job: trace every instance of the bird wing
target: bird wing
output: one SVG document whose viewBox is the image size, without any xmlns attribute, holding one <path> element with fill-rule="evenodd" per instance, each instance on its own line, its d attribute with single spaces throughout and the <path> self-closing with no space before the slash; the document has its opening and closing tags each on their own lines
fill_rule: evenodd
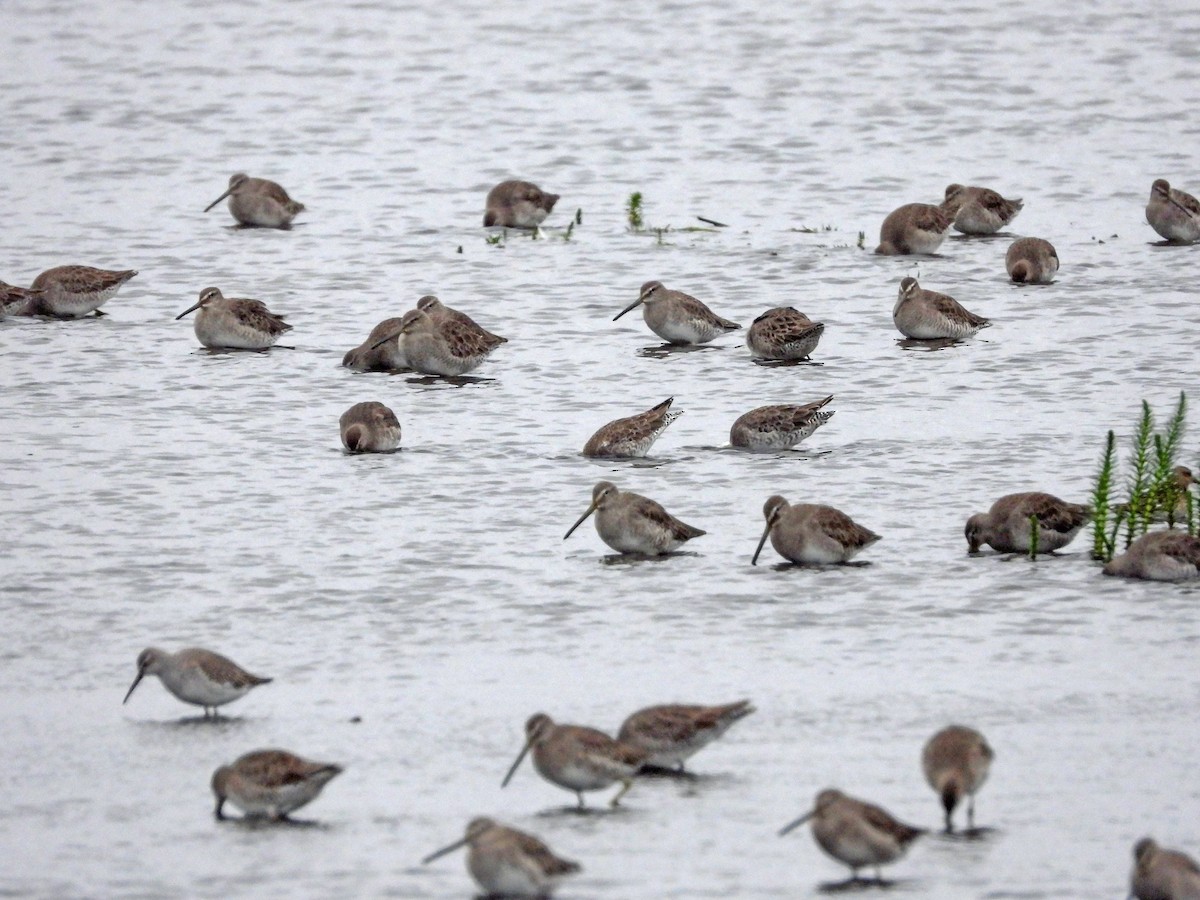
<svg viewBox="0 0 1200 900">
<path fill-rule="evenodd" d="M 536 837 L 513 829 L 516 843 L 522 854 L 528 858 L 547 876 L 564 875 L 580 871 L 582 867 L 576 862 L 561 858 L 554 854 L 547 845 Z"/>
</svg>

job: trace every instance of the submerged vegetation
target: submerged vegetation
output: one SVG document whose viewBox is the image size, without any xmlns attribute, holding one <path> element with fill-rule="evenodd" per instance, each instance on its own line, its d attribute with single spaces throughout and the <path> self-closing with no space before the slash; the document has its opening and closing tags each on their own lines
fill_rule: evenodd
<svg viewBox="0 0 1200 900">
<path fill-rule="evenodd" d="M 1093 517 L 1093 558 L 1107 562 L 1113 558 L 1123 533 L 1123 549 L 1148 531 L 1152 522 L 1165 520 L 1170 528 L 1185 524 L 1189 534 L 1197 534 L 1197 514 L 1195 498 L 1189 490 L 1190 472 L 1179 469 L 1178 458 L 1185 426 L 1187 406 L 1185 393 L 1181 392 L 1174 412 L 1162 431 L 1156 431 L 1153 411 L 1148 402 L 1143 401 L 1141 414 L 1132 440 L 1131 457 L 1127 460 L 1124 484 L 1126 495 L 1123 502 L 1115 502 L 1117 459 L 1115 431 L 1109 431 L 1092 495 Z"/>
</svg>

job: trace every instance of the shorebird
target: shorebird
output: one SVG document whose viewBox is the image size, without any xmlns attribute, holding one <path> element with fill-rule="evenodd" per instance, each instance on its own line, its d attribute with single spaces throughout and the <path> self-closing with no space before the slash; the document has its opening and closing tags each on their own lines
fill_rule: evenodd
<svg viewBox="0 0 1200 900">
<path fill-rule="evenodd" d="M 816 347 L 824 331 L 824 323 L 810 321 L 808 316 L 790 307 L 776 307 L 768 310 L 754 320 L 747 332 L 747 345 L 755 356 L 767 359 L 784 360 L 798 360 L 808 358 Z"/>
<path fill-rule="evenodd" d="M 138 274 L 137 270 L 105 270 L 79 265 L 67 265 L 49 269 L 39 274 L 32 283 L 31 290 L 42 291 L 35 304 L 31 304 L 27 314 L 50 316 L 65 319 L 80 318 L 95 311 L 118 292 L 121 286 Z"/>
<path fill-rule="evenodd" d="M 342 443 L 351 453 L 376 452 L 390 452 L 399 446 L 401 438 L 401 426 L 392 410 L 382 403 L 375 401 L 365 401 L 354 405 L 341 415 L 339 422 Z"/>
<path fill-rule="evenodd" d="M 0 319 L 10 315 L 35 315 L 39 298 L 45 293 L 41 288 L 37 290 L 22 288 L 0 281 Z"/>
<path fill-rule="evenodd" d="M 305 209 L 304 205 L 291 199 L 285 190 L 278 184 L 269 180 L 249 177 L 242 172 L 230 176 L 227 190 L 203 210 L 207 212 L 228 196 L 230 213 L 241 225 L 284 229 L 288 229 L 293 218 Z"/>
<path fill-rule="evenodd" d="M 982 187 L 969 187 L 958 184 L 952 184 L 946 187 L 942 208 L 952 217 L 955 229 L 963 234 L 976 235 L 993 234 L 1009 224 L 1023 208 L 1022 199 L 1007 200 L 994 190 Z"/>
<path fill-rule="evenodd" d="M 834 412 L 821 409 L 833 400 L 833 396 L 829 395 L 823 399 L 802 405 L 774 405 L 759 407 L 740 416 L 731 427 L 730 442 L 733 447 L 758 451 L 780 450 L 791 448 L 809 436 L 833 416 Z"/>
<path fill-rule="evenodd" d="M 791 504 L 780 495 L 772 495 L 764 504 L 763 511 L 766 525 L 751 562 L 754 566 L 769 535 L 774 550 L 787 559 L 796 564 L 827 564 L 847 562 L 859 552 L 879 540 L 880 536 L 853 521 L 849 516 L 834 507 L 816 504 Z"/>
<path fill-rule="evenodd" d="M 974 829 L 974 796 L 987 779 L 994 753 L 980 732 L 964 726 L 952 725 L 941 730 L 928 740 L 922 751 L 922 767 L 927 782 L 940 797 L 945 813 L 945 832 L 953 832 L 952 814 L 964 795 L 968 798 L 968 829 Z"/>
<path fill-rule="evenodd" d="M 483 222 L 484 227 L 497 226 L 527 228 L 535 228 L 545 220 L 559 199 L 559 195 L 545 192 L 530 182 L 518 180 L 509 180 L 499 183 L 489 191 L 485 203 L 485 214 Z"/>
<path fill-rule="evenodd" d="M 1052 495 L 1041 492 L 1027 492 L 1006 495 L 997 500 L 988 512 L 972 515 L 966 523 L 965 533 L 970 553 L 977 553 L 985 543 L 1000 552 L 1026 553 L 1030 550 L 1032 528 L 1030 520 L 1034 516 L 1038 521 L 1038 551 L 1042 553 L 1055 551 L 1067 545 L 1092 517 L 1092 511 L 1088 506 L 1068 503 Z"/>
<path fill-rule="evenodd" d="M 621 726 L 617 736 L 618 740 L 646 752 L 644 765 L 660 768 L 675 768 L 680 772 L 685 772 L 685 761 L 697 752 L 720 737 L 737 721 L 755 711 L 749 700 L 741 700 L 730 704 L 714 706 L 670 704 L 648 707 L 631 714 Z"/>
<path fill-rule="evenodd" d="M 216 798 L 215 817 L 224 820 L 223 805 L 227 800 L 243 811 L 247 817 L 285 820 L 291 812 L 313 801 L 327 783 L 344 770 L 339 765 L 309 761 L 284 750 L 270 749 L 247 753 L 229 765 L 219 767 L 212 776 L 211 787 Z"/>
<path fill-rule="evenodd" d="M 485 817 L 476 817 L 469 822 L 463 838 L 425 857 L 421 864 L 427 864 L 465 845 L 469 846 L 466 868 L 487 897 L 518 897 L 545 898 L 550 896 L 562 879 L 581 870 L 579 863 L 559 857 L 543 842 L 534 836 Z"/>
<path fill-rule="evenodd" d="M 1158 179 L 1153 182 L 1149 201 L 1146 208 L 1146 219 L 1159 235 L 1168 241 L 1178 243 L 1191 243 L 1200 239 L 1200 202 L 1193 196 L 1183 191 L 1171 188 L 1165 179 Z"/>
<path fill-rule="evenodd" d="M 1172 529 L 1147 533 L 1135 540 L 1124 553 L 1116 556 L 1103 567 L 1103 574 L 1160 581 L 1177 581 L 1200 577 L 1200 537 L 1192 536 L 1181 530 Z"/>
<path fill-rule="evenodd" d="M 921 288 L 917 280 L 912 277 L 905 277 L 900 284 L 898 298 L 893 310 L 893 320 L 898 330 L 907 338 L 920 340 L 957 339 L 971 337 L 981 329 L 991 324 L 989 320 L 968 311 L 950 296 Z"/>
<path fill-rule="evenodd" d="M 851 868 L 853 882 L 859 881 L 858 870 L 865 866 L 874 866 L 878 883 L 883 883 L 880 866 L 901 858 L 911 843 L 926 831 L 898 821 L 882 808 L 850 797 L 835 789 L 826 789 L 819 793 L 811 810 L 782 828 L 778 834 L 782 836 L 811 819 L 814 839 L 827 854 Z"/>
<path fill-rule="evenodd" d="M 217 715 L 216 708 L 240 698 L 258 685 L 269 683 L 274 679 L 253 675 L 222 655 L 202 648 L 190 648 L 174 653 L 151 647 L 143 650 L 137 657 L 137 674 L 122 702 L 126 703 L 142 679 L 148 675 L 157 676 L 168 691 L 183 702 L 203 707 L 205 717 Z"/>
<path fill-rule="evenodd" d="M 669 411 L 674 398 L 668 399 L 639 414 L 615 420 L 601 427 L 586 443 L 582 451 L 584 456 L 615 458 L 644 457 L 652 445 L 666 428 L 683 413 Z"/>
<path fill-rule="evenodd" d="M 179 320 L 196 310 L 200 310 L 194 322 L 194 331 L 201 344 L 209 349 L 231 349 L 264 350 L 275 344 L 279 337 L 293 328 L 282 316 L 271 313 L 261 301 L 247 298 L 225 298 L 218 288 L 210 287 L 201 291 L 197 302 L 175 318 Z"/>
<path fill-rule="evenodd" d="M 670 553 L 689 540 L 704 535 L 705 531 L 686 524 L 668 513 L 660 504 L 641 495 L 627 491 L 620 491 L 612 482 L 602 481 L 594 485 L 591 503 L 583 515 L 575 522 L 564 536 L 565 541 L 594 511 L 596 515 L 596 530 L 604 543 L 621 553 L 651 555 L 660 555 Z"/>
<path fill-rule="evenodd" d="M 1134 847 L 1135 862 L 1130 878 L 1130 897 L 1139 900 L 1200 900 L 1200 867 L 1192 858 L 1181 852 L 1160 847 L 1153 839 L 1146 837 L 1138 841 Z"/>
<path fill-rule="evenodd" d="M 399 327 L 374 345 L 376 349 L 398 338 L 409 367 L 424 374 L 455 377 L 471 372 L 484 362 L 490 353 L 507 340 L 477 327 L 472 328 L 450 317 L 437 321 L 421 310 L 411 310 L 402 317 Z"/>
<path fill-rule="evenodd" d="M 391 337 L 399 334 L 401 318 L 394 317 L 383 320 L 374 327 L 364 342 L 344 355 L 342 365 L 357 372 L 396 371 L 408 369 L 408 362 L 403 350 L 401 337 Z"/>
<path fill-rule="evenodd" d="M 525 726 L 526 743 L 502 781 L 502 787 L 506 786 L 527 754 L 532 750 L 534 768 L 545 780 L 576 793 L 579 809 L 584 807 L 583 791 L 602 790 L 619 781 L 623 787 L 609 802 L 614 808 L 632 785 L 632 779 L 645 760 L 646 754 L 643 750 L 613 739 L 603 732 L 589 727 L 556 724 L 547 714 L 539 713 L 530 717 Z"/>
<path fill-rule="evenodd" d="M 614 316 L 613 322 L 644 303 L 643 317 L 649 328 L 668 343 L 675 345 L 685 345 L 706 343 L 723 334 L 741 328 L 738 324 L 718 316 L 701 301 L 683 292 L 667 289 L 660 281 L 648 281 L 641 286 L 638 299 Z"/>
<path fill-rule="evenodd" d="M 1059 260 L 1054 246 L 1044 239 L 1027 237 L 1016 240 L 1008 249 L 1005 260 L 1006 270 L 1012 281 L 1019 283 L 1051 283 L 1059 268 Z"/>
<path fill-rule="evenodd" d="M 452 321 L 485 337 L 500 343 L 506 343 L 507 339 L 494 334 L 481 326 L 468 315 L 445 305 L 435 295 L 425 295 L 418 300 L 415 308 L 427 314 L 434 323 L 439 325 L 447 321 Z"/>
<path fill-rule="evenodd" d="M 941 207 L 922 203 L 911 203 L 900 207 L 888 215 L 881 226 L 880 243 L 875 250 L 876 255 L 934 254 L 942 242 L 951 223 L 951 218 Z"/>
</svg>

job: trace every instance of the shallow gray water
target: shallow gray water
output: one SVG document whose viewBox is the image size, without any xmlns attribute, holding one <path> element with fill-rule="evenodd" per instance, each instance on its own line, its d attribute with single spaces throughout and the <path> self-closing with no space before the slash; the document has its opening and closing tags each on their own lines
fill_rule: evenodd
<svg viewBox="0 0 1200 900">
<path fill-rule="evenodd" d="M 1104 580 L 1088 558 L 1086 533 L 1058 559 L 967 558 L 961 524 L 1001 494 L 1035 488 L 1083 501 L 1108 427 L 1128 434 L 1143 396 L 1164 412 L 1181 389 L 1196 399 L 1196 249 L 1160 247 L 1142 212 L 1155 176 L 1195 192 L 1194 73 L 1200 14 L 1192 5 L 1097 3 L 1059 14 L 1041 4 L 875 5 L 803 10 L 772 2 L 600 6 L 187 3 L 6 4 L 0 103 L 5 115 L 1 278 L 19 285 L 64 262 L 141 270 L 97 320 L 0 322 L 3 522 L 0 574 L 4 805 L 0 812 L 0 893 L 31 896 L 469 897 L 461 855 L 424 868 L 416 862 L 484 813 L 535 832 L 586 868 L 562 897 L 811 896 L 845 872 L 802 834 L 773 836 L 825 786 L 837 786 L 932 828 L 941 814 L 917 762 L 923 740 L 950 720 L 980 727 L 998 752 L 977 818 L 997 830 L 980 842 L 927 838 L 889 871 L 904 897 L 1119 897 L 1138 836 L 1196 852 L 1197 588 Z M 693 761 L 701 780 L 639 782 L 618 814 L 563 815 L 572 798 L 525 769 L 499 790 L 531 712 L 614 730 L 631 710 L 659 701 L 721 702 L 749 696 L 760 710 Z M 1012 232 L 1050 238 L 1064 263 L 1056 285 L 1022 290 L 1004 279 L 1005 239 L 947 241 L 942 256 L 918 261 L 870 256 L 884 214 L 906 201 L 937 201 L 949 181 L 990 185 L 1027 202 Z M 769 306 L 793 304 L 828 325 L 813 366 L 756 367 L 737 334 L 700 351 L 663 355 L 637 315 L 609 321 L 650 277 L 690 292 L 744 325 Z M 465 385 L 342 370 L 341 354 L 428 291 L 511 339 Z M 216 766 L 258 746 L 280 746 L 348 768 L 305 813 L 323 827 L 255 829 L 213 823 L 208 778 Z M 855 567 L 818 571 L 749 564 L 769 493 L 836 505 L 885 537 Z M 138 650 L 207 645 L 276 680 L 205 725 L 150 680 L 121 708 Z M 666 561 L 613 561 L 589 524 L 562 542 L 601 477 L 654 498 L 709 534 Z M 176 316 L 208 285 L 263 300 L 295 325 L 290 351 L 210 355 Z M 889 316 L 901 276 L 914 273 L 996 322 L 977 339 L 937 353 L 901 349 Z M 750 407 L 832 394 L 837 415 L 796 452 L 748 457 L 726 449 L 729 424 Z M 504 177 L 526 177 L 564 195 L 542 240 L 489 245 L 479 224 L 485 190 Z M 292 232 L 232 230 L 225 208 L 199 212 L 238 170 L 277 180 L 309 207 Z M 577 452 L 595 427 L 673 396 L 685 414 L 640 463 L 587 462 Z M 388 402 L 404 424 L 402 453 L 353 459 L 338 444 L 337 416 L 365 398 Z M 628 234 L 622 204 L 641 189 L 650 225 L 692 226 L 700 214 L 730 223 L 721 233 Z M 574 209 L 584 214 L 569 243 L 561 233 Z"/>
</svg>

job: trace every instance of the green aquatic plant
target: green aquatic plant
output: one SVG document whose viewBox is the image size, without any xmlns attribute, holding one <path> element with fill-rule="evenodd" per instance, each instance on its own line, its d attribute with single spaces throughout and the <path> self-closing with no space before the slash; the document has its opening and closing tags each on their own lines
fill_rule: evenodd
<svg viewBox="0 0 1200 900">
<path fill-rule="evenodd" d="M 574 224 L 578 225 L 582 225 L 582 209 L 578 208 L 575 214 L 574 220 Z"/>
<path fill-rule="evenodd" d="M 1093 521 L 1093 558 L 1106 561 L 1112 557 L 1112 542 L 1107 529 L 1110 506 L 1109 500 L 1116 461 L 1116 443 L 1114 431 L 1110 429 L 1107 434 L 1105 450 L 1092 494 Z"/>
<path fill-rule="evenodd" d="M 1125 547 L 1147 532 L 1156 517 L 1165 518 L 1170 528 L 1175 527 L 1179 508 L 1183 503 L 1189 533 L 1195 533 L 1196 523 L 1195 498 L 1177 480 L 1175 470 L 1185 428 L 1187 407 L 1186 394 L 1181 392 L 1175 409 L 1163 432 L 1156 432 L 1153 411 L 1147 401 L 1142 401 L 1142 409 L 1133 437 L 1125 485 L 1127 496 L 1123 503 L 1113 503 L 1116 464 L 1116 440 L 1113 430 L 1108 432 L 1105 449 L 1093 491 L 1093 558 L 1107 562 L 1115 554 L 1119 535 L 1124 527 Z"/>
<path fill-rule="evenodd" d="M 1040 522 L 1036 515 L 1029 515 L 1030 527 L 1030 533 L 1029 556 L 1030 560 L 1036 560 L 1038 554 L 1040 535 Z"/>
<path fill-rule="evenodd" d="M 626 208 L 628 225 L 631 231 L 636 232 L 641 232 L 645 226 L 643 214 L 643 196 L 640 191 L 631 193 L 628 199 Z"/>
<path fill-rule="evenodd" d="M 857 241 L 857 249 L 861 250 L 865 248 L 865 231 L 859 231 Z"/>
</svg>

